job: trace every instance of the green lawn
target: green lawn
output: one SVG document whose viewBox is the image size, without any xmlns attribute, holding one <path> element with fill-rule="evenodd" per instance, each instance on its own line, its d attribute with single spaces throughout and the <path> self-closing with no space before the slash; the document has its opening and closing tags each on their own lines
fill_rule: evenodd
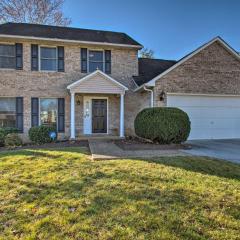
<svg viewBox="0 0 240 240">
<path fill-rule="evenodd" d="M 64 148 L 66 149 L 32 150 L 25 150 L 0 153 L 0 239 L 62 239 L 87 239 L 91 240 L 120 239 L 128 240 L 133 239 L 172 239 L 213 239 L 222 240 L 239 239 L 240 235 L 240 165 L 205 158 L 189 157 L 178 157 L 160 158 L 153 161 L 140 160 L 111 160 L 94 162 L 90 160 L 86 150 L 78 148 Z"/>
</svg>

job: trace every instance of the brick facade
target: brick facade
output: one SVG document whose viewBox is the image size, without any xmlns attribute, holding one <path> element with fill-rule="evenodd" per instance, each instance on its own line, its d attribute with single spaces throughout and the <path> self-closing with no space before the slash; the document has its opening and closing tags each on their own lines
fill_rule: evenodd
<svg viewBox="0 0 240 240">
<path fill-rule="evenodd" d="M 159 100 L 159 95 L 161 91 L 168 93 L 185 93 L 208 94 L 219 94 L 240 95 L 240 61 L 231 53 L 223 47 L 220 43 L 216 41 L 180 65 L 164 76 L 160 79 L 156 81 L 156 85 L 154 90 L 155 100 L 155 106 L 162 106 L 167 103 Z"/>
<path fill-rule="evenodd" d="M 19 96 L 24 97 L 24 136 L 27 136 L 28 131 L 31 126 L 31 97 L 48 98 L 48 97 L 65 98 L 65 134 L 61 137 L 68 137 L 70 133 L 70 97 L 67 86 L 86 75 L 81 73 L 80 54 L 80 48 L 85 47 L 91 49 L 107 49 L 111 50 L 112 58 L 112 70 L 111 77 L 112 77 L 130 89 L 126 95 L 131 95 L 131 89 L 135 86 L 131 76 L 138 74 L 138 65 L 137 50 L 111 47 L 89 46 L 76 44 L 47 42 L 48 41 L 34 41 L 20 40 L 0 39 L 0 43 L 23 43 L 23 70 L 0 69 L 0 97 L 17 97 Z M 65 72 L 51 72 L 31 71 L 31 44 L 36 44 L 48 46 L 64 46 L 65 50 Z M 119 97 L 114 95 L 109 96 L 110 112 L 109 126 L 112 133 L 117 133 L 119 130 Z M 81 106 L 76 105 L 76 125 L 78 134 L 82 133 L 82 113 Z M 125 116 L 129 115 L 128 98 L 126 96 L 125 107 Z M 125 126 L 129 129 L 128 123 L 125 119 Z M 133 110 L 131 106 L 129 110 Z"/>
<path fill-rule="evenodd" d="M 23 43 L 23 70 L 8 70 L 0 69 L 0 97 L 24 97 L 24 132 L 23 136 L 27 136 L 28 131 L 31 126 L 31 97 L 48 98 L 65 98 L 65 133 L 60 135 L 61 138 L 67 138 L 70 134 L 70 95 L 67 86 L 72 83 L 80 79 L 86 75 L 81 73 L 80 48 L 85 47 L 91 49 L 107 49 L 111 50 L 112 56 L 112 70 L 111 77 L 118 81 L 130 89 L 125 93 L 125 135 L 134 135 L 134 120 L 138 112 L 144 108 L 150 106 L 150 93 L 145 91 L 133 92 L 136 85 L 131 76 L 138 75 L 138 55 L 137 49 L 96 46 L 90 46 L 66 43 L 57 43 L 46 41 L 36 41 L 0 39 L 2 43 L 16 42 Z M 156 81 L 156 85 L 154 89 L 154 102 L 155 106 L 162 106 L 166 105 L 167 98 L 164 102 L 159 100 L 159 95 L 162 91 L 169 93 L 223 94 L 240 95 L 240 65 L 239 60 L 223 47 L 220 43 L 216 41 L 180 65 L 160 79 Z M 65 50 L 65 72 L 49 72 L 31 71 L 31 44 L 35 44 L 51 46 L 64 46 Z M 119 135 L 120 98 L 118 94 L 98 94 L 94 96 L 107 96 L 109 100 L 109 119 L 108 123 L 109 127 L 109 133 Z M 77 137 L 83 133 L 83 94 L 76 94 L 75 120 Z"/>
</svg>

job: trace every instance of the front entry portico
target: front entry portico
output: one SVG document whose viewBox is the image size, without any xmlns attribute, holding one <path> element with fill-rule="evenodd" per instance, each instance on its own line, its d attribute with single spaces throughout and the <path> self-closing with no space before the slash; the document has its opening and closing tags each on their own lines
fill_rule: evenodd
<svg viewBox="0 0 240 240">
<path fill-rule="evenodd" d="M 124 99 L 125 91 L 129 89 L 108 75 L 99 70 L 97 70 L 90 74 L 75 82 L 67 87 L 70 91 L 71 95 L 71 120 L 70 125 L 71 129 L 71 133 L 70 135 L 71 139 L 75 139 L 77 134 L 78 136 L 81 135 L 111 134 L 113 129 L 117 130 L 119 136 L 124 138 Z M 80 113 L 81 119 L 75 116 L 79 116 L 76 104 L 76 97 L 81 96 L 82 104 L 81 115 Z M 79 133 L 78 128 L 76 132 L 76 126 L 80 120 L 82 128 Z"/>
</svg>

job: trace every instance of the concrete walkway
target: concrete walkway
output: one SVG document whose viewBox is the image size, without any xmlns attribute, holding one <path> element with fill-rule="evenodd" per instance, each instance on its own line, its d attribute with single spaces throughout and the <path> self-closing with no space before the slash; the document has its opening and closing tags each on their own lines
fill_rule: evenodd
<svg viewBox="0 0 240 240">
<path fill-rule="evenodd" d="M 185 156 L 189 155 L 189 154 L 182 152 L 178 150 L 147 150 L 127 151 L 122 149 L 115 144 L 112 140 L 94 139 L 90 139 L 89 142 L 89 147 L 92 155 L 92 159 L 95 160 L 113 159 L 130 158 L 151 158 L 155 157 L 172 156 Z"/>
</svg>

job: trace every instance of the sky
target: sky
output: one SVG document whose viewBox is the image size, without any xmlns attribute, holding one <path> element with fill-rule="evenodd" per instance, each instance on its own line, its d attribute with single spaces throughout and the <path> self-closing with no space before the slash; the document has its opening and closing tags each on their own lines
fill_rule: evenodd
<svg viewBox="0 0 240 240">
<path fill-rule="evenodd" d="M 63 8 L 64 14 L 72 19 L 72 27 L 114 31 L 126 33 L 144 46 L 154 51 L 155 58 L 177 60 L 181 58 L 201 45 L 209 41 L 215 37 L 220 36 L 237 51 L 240 51 L 240 0 L 144 0 L 65 0 Z"/>
</svg>

